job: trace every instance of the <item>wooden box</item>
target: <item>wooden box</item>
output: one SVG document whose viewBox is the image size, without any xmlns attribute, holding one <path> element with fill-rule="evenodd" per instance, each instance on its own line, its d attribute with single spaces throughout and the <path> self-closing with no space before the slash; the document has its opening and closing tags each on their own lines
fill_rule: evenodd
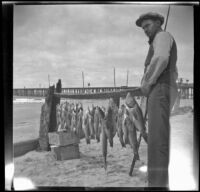
<svg viewBox="0 0 200 192">
<path fill-rule="evenodd" d="M 49 144 L 52 145 L 61 146 L 65 146 L 73 144 L 80 143 L 80 140 L 77 135 L 74 134 L 76 133 L 70 132 L 50 132 L 48 133 L 49 139 Z"/>
<path fill-rule="evenodd" d="M 70 144 L 72 145 L 65 146 L 61 146 L 51 145 L 51 152 L 57 161 L 58 160 L 63 160 L 76 159 L 80 158 L 79 145 L 80 144 Z"/>
</svg>

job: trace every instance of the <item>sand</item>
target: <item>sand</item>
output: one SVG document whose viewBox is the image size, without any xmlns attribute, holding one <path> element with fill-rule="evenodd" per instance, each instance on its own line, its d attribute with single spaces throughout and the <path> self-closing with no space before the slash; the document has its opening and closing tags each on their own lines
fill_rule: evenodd
<svg viewBox="0 0 200 192">
<path fill-rule="evenodd" d="M 103 160 L 101 150 L 101 143 L 98 143 L 94 140 L 92 140 L 91 144 L 87 145 L 84 139 L 82 139 L 79 145 L 80 153 L 80 159 L 76 159 L 61 161 L 56 161 L 50 152 L 39 152 L 33 151 L 28 153 L 21 157 L 15 158 L 15 177 L 26 177 L 32 180 L 33 183 L 38 186 L 60 186 L 103 187 L 101 186 L 108 187 L 142 187 L 146 185 L 146 173 L 140 172 L 139 167 L 146 164 L 146 144 L 142 140 L 140 148 L 140 156 L 141 160 L 136 162 L 135 167 L 132 178 L 128 174 L 132 160 L 133 155 L 130 147 L 122 148 L 120 144 L 117 135 L 114 139 L 114 146 L 112 149 L 109 145 L 107 158 L 108 166 L 106 173 L 103 167 Z"/>
<path fill-rule="evenodd" d="M 109 145 L 107 158 L 108 166 L 106 173 L 103 167 L 103 161 L 101 149 L 101 143 L 97 143 L 94 139 L 88 146 L 83 138 L 79 143 L 80 159 L 67 160 L 63 161 L 56 161 L 51 152 L 42 152 L 32 151 L 20 157 L 14 158 L 15 174 L 15 178 L 25 177 L 29 179 L 36 187 L 43 186 L 87 187 L 147 187 L 147 172 L 142 170 L 147 164 L 147 144 L 142 140 L 139 151 L 140 161 L 136 162 L 132 178 L 128 175 L 133 156 L 132 151 L 130 147 L 122 148 L 117 135 L 114 138 L 114 145 L 112 149 Z M 170 117 L 171 125 L 171 144 L 170 171 L 171 183 L 175 182 L 179 184 L 178 189 L 184 186 L 183 179 L 177 178 L 178 173 L 183 174 L 180 170 L 180 164 L 184 169 L 184 174 L 191 176 L 192 172 L 193 134 L 193 113 L 189 110 Z M 193 102 L 185 103 L 185 106 L 193 106 Z M 183 178 L 188 180 L 188 177 Z"/>
</svg>

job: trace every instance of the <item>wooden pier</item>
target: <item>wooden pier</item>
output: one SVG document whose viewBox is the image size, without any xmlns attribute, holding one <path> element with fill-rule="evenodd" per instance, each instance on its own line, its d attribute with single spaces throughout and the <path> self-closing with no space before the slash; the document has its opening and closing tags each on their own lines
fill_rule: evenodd
<svg viewBox="0 0 200 192">
<path fill-rule="evenodd" d="M 78 99 L 84 97 L 86 100 L 88 97 L 88 95 L 91 95 L 91 98 L 95 98 L 100 99 L 102 96 L 102 98 L 106 97 L 104 95 L 108 93 L 109 94 L 113 93 L 117 94 L 119 93 L 123 95 L 123 91 L 127 92 L 129 90 L 133 90 L 139 88 L 137 87 L 132 87 L 122 86 L 120 87 L 94 87 L 82 88 L 78 87 L 66 88 L 62 88 L 61 93 L 59 94 L 66 95 L 70 95 L 66 98 L 74 98 L 74 97 Z M 48 88 L 20 88 L 18 89 L 13 89 L 13 96 L 36 97 L 46 97 L 48 90 Z M 178 90 L 182 99 L 189 99 L 193 98 L 193 84 L 183 83 L 179 84 L 178 85 Z"/>
<path fill-rule="evenodd" d="M 132 87 L 122 86 L 120 87 L 94 87 L 82 88 L 78 87 L 66 88 L 62 88 L 61 93 L 64 94 L 74 95 L 85 94 L 103 93 L 107 92 L 111 92 L 120 91 L 128 89 L 134 89 L 138 87 Z M 17 89 L 13 89 L 13 96 L 17 96 L 34 97 L 46 97 L 47 93 L 49 88 L 21 88 Z"/>
<path fill-rule="evenodd" d="M 180 95 L 181 99 L 193 99 L 193 83 L 190 84 L 186 83 L 179 83 L 178 86 L 178 91 Z"/>
</svg>

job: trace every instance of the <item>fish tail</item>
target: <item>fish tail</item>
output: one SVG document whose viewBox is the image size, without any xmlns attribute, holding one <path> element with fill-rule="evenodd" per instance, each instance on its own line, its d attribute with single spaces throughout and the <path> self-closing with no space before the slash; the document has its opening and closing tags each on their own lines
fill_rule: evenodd
<svg viewBox="0 0 200 192">
<path fill-rule="evenodd" d="M 113 139 L 109 139 L 110 147 L 113 147 Z"/>
<path fill-rule="evenodd" d="M 97 143 L 101 142 L 100 141 L 100 137 L 98 136 L 96 136 Z"/>
<path fill-rule="evenodd" d="M 136 159 L 136 160 L 140 160 L 140 157 L 137 151 L 136 153 L 135 151 L 134 155 Z"/>
<path fill-rule="evenodd" d="M 142 135 L 146 143 L 148 143 L 148 136 L 146 132 L 145 131 Z"/>
<path fill-rule="evenodd" d="M 107 165 L 106 161 L 107 151 L 107 138 L 105 132 L 106 131 L 103 131 L 102 136 L 102 155 L 103 153 L 104 167 L 106 171 Z"/>
<path fill-rule="evenodd" d="M 107 169 L 107 164 L 106 157 L 104 157 L 104 166 L 105 172 Z"/>
<path fill-rule="evenodd" d="M 126 147 L 125 143 L 124 142 L 122 137 L 120 137 L 120 142 L 122 147 Z"/>
<path fill-rule="evenodd" d="M 88 137 L 86 140 L 87 145 L 88 144 L 90 144 L 90 139 Z"/>
</svg>

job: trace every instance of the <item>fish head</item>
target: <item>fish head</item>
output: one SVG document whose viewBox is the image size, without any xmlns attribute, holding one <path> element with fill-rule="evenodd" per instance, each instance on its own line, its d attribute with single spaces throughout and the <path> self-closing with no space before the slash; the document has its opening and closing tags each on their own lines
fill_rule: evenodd
<svg viewBox="0 0 200 192">
<path fill-rule="evenodd" d="M 83 109 L 81 107 L 80 110 L 79 109 L 77 116 L 78 114 L 79 119 L 83 114 Z"/>
<path fill-rule="evenodd" d="M 97 106 L 95 107 L 94 116 L 99 117 L 100 116 L 99 111 L 99 107 Z"/>
<path fill-rule="evenodd" d="M 74 103 L 70 103 L 70 108 L 73 109 L 74 109 Z"/>
<path fill-rule="evenodd" d="M 105 112 L 103 108 L 102 107 L 98 107 L 98 112 L 101 119 L 104 119 L 105 117 Z"/>
<path fill-rule="evenodd" d="M 137 119 L 136 106 L 137 108 L 136 104 L 135 106 L 136 107 L 130 108 L 127 106 L 125 110 L 125 112 L 133 122 L 134 121 Z"/>
<path fill-rule="evenodd" d="M 128 92 L 126 97 L 125 100 L 125 104 L 129 107 L 131 108 L 135 106 L 137 103 L 136 98 L 135 100 L 134 96 L 132 96 L 130 92 Z"/>
<path fill-rule="evenodd" d="M 121 117 L 123 112 L 121 108 L 119 108 L 118 111 L 118 116 Z"/>
<path fill-rule="evenodd" d="M 84 127 L 88 126 L 89 122 L 89 114 L 87 110 L 83 112 L 82 119 L 82 123 L 83 127 Z"/>
<path fill-rule="evenodd" d="M 73 111 L 71 114 L 71 121 L 74 125 L 76 121 L 76 115 Z"/>
<path fill-rule="evenodd" d="M 112 98 L 110 98 L 108 104 L 110 107 L 114 106 L 115 104 L 114 99 Z"/>
<path fill-rule="evenodd" d="M 60 104 L 57 104 L 56 106 L 56 110 L 60 110 Z"/>
</svg>

